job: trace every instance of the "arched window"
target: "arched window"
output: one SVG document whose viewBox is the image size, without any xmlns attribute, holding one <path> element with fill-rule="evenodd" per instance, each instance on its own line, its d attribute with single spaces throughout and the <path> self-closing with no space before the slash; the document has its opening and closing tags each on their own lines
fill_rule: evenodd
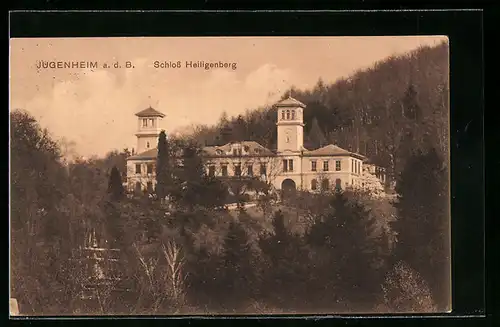
<svg viewBox="0 0 500 327">
<path fill-rule="evenodd" d="M 322 180 L 322 182 L 321 186 L 322 190 L 328 190 L 329 188 L 329 180 L 325 178 L 325 179 Z"/>
<path fill-rule="evenodd" d="M 286 111 L 282 110 L 282 120 L 285 120 L 285 112 Z"/>
<path fill-rule="evenodd" d="M 295 110 L 292 110 L 292 120 L 295 120 Z"/>
<path fill-rule="evenodd" d="M 286 119 L 289 120 L 290 120 L 290 110 L 287 110 L 286 113 Z"/>
<path fill-rule="evenodd" d="M 335 184 L 335 188 L 338 192 L 339 191 L 342 189 L 341 183 L 341 179 L 336 179 Z"/>
<path fill-rule="evenodd" d="M 311 190 L 317 190 L 318 185 L 317 185 L 318 183 L 316 179 L 313 179 L 311 182 Z"/>
</svg>

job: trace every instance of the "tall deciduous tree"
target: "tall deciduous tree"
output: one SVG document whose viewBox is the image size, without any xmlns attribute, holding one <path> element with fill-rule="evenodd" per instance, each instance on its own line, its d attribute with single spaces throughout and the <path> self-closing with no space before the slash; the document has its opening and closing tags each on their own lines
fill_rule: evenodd
<svg viewBox="0 0 500 327">
<path fill-rule="evenodd" d="M 47 130 L 41 128 L 36 119 L 27 112 L 16 110 L 10 113 L 11 125 L 10 145 L 11 155 L 11 193 L 10 214 L 11 230 L 11 293 L 20 303 L 21 313 L 34 314 L 49 314 L 61 309 L 63 303 L 68 300 L 64 295 L 69 286 L 62 280 L 64 264 L 68 258 L 68 249 L 70 245 L 69 223 L 65 215 L 58 210 L 67 192 L 67 174 L 60 160 L 60 149 Z"/>
<path fill-rule="evenodd" d="M 398 198 L 395 204 L 398 211 L 398 219 L 392 223 L 392 228 L 397 232 L 397 243 L 395 249 L 395 257 L 406 262 L 422 276 L 429 285 L 439 309 L 449 309 L 450 273 L 450 241 L 449 234 L 450 222 L 448 205 L 449 199 L 447 171 L 443 167 L 443 161 L 435 150 L 431 149 L 428 153 L 419 152 L 413 155 L 407 162 L 396 187 Z"/>
</svg>

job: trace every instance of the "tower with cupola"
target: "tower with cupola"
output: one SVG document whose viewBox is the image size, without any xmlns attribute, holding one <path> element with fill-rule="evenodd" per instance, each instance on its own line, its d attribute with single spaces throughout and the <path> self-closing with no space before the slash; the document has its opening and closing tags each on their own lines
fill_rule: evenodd
<svg viewBox="0 0 500 327">
<path fill-rule="evenodd" d="M 297 153 L 303 151 L 303 129 L 304 125 L 303 120 L 303 111 L 306 106 L 299 101 L 291 97 L 278 102 L 275 106 L 277 113 L 277 153 L 284 153 L 288 152 Z"/>
<path fill-rule="evenodd" d="M 138 128 L 136 133 L 137 141 L 137 154 L 156 148 L 157 146 L 159 135 L 161 132 L 162 119 L 166 116 L 164 114 L 150 107 L 135 114 L 137 115 L 138 121 Z"/>
</svg>

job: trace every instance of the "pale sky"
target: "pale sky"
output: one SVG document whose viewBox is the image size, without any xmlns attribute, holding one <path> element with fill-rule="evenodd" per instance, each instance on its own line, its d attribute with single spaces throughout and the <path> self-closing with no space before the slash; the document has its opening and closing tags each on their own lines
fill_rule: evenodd
<svg viewBox="0 0 500 327">
<path fill-rule="evenodd" d="M 179 37 L 157 38 L 65 38 L 11 39 L 10 52 L 10 109 L 25 109 L 34 115 L 43 127 L 47 127 L 56 139 L 64 137 L 75 142 L 75 149 L 80 156 L 103 155 L 112 149 L 136 148 L 135 134 L 137 127 L 137 117 L 133 114 L 150 106 L 166 114 L 162 127 L 169 133 L 194 123 L 214 124 L 224 110 L 231 116 L 261 106 L 272 104 L 292 85 L 300 89 L 312 88 L 320 77 L 328 83 L 351 74 L 389 56 L 405 53 L 423 45 L 436 45 L 446 37 L 371 37 L 236 37 L 189 38 Z M 48 61 L 98 61 L 98 69 L 63 68 L 36 69 L 39 60 Z M 237 69 L 223 68 L 207 70 L 185 67 L 185 61 L 225 62 L 237 64 Z M 154 61 L 181 61 L 182 69 L 154 68 Z M 126 61 L 131 61 L 135 68 L 102 68 L 103 63 L 111 64 L 117 61 L 124 66 Z"/>
</svg>

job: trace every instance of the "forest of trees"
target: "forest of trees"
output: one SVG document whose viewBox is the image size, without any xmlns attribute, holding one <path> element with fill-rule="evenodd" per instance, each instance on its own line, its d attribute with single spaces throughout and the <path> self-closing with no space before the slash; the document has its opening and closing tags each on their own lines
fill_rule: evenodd
<svg viewBox="0 0 500 327">
<path fill-rule="evenodd" d="M 267 204 L 259 207 L 259 217 L 240 205 L 235 213 L 223 208 L 227 187 L 224 182 L 207 176 L 202 166 L 200 144 L 250 138 L 272 149 L 275 116 L 270 109 L 257 110 L 231 120 L 224 116 L 219 126 L 198 129 L 194 140 L 173 142 L 161 134 L 158 146 L 156 198 L 145 194 L 127 194 L 122 183 L 128 150 L 110 152 L 106 157 L 70 162 L 64 160 L 64 146 L 52 138 L 29 113 L 17 110 L 11 112 L 11 296 L 18 300 L 21 314 L 35 315 L 88 314 L 208 314 L 422 312 L 444 311 L 450 308 L 450 267 L 447 144 L 447 45 L 423 48 L 409 55 L 385 60 L 373 68 L 331 85 L 318 84 L 313 91 L 292 90 L 294 97 L 308 104 L 306 119 L 310 144 L 332 142 L 368 155 L 381 165 L 391 165 L 397 193 L 396 200 L 374 199 L 362 192 L 333 191 L 316 194 L 298 194 L 297 200 L 286 205 Z M 76 257 L 76 250 L 88 245 L 89 234 L 98 243 L 94 246 L 119 254 L 100 263 L 106 267 L 109 283 L 97 283 L 85 267 L 85 257 Z M 96 297 L 81 299 L 82 285 L 93 280 Z M 172 157 L 181 149 L 180 166 Z M 163 200 L 166 195 L 173 202 L 167 205 Z"/>
</svg>

